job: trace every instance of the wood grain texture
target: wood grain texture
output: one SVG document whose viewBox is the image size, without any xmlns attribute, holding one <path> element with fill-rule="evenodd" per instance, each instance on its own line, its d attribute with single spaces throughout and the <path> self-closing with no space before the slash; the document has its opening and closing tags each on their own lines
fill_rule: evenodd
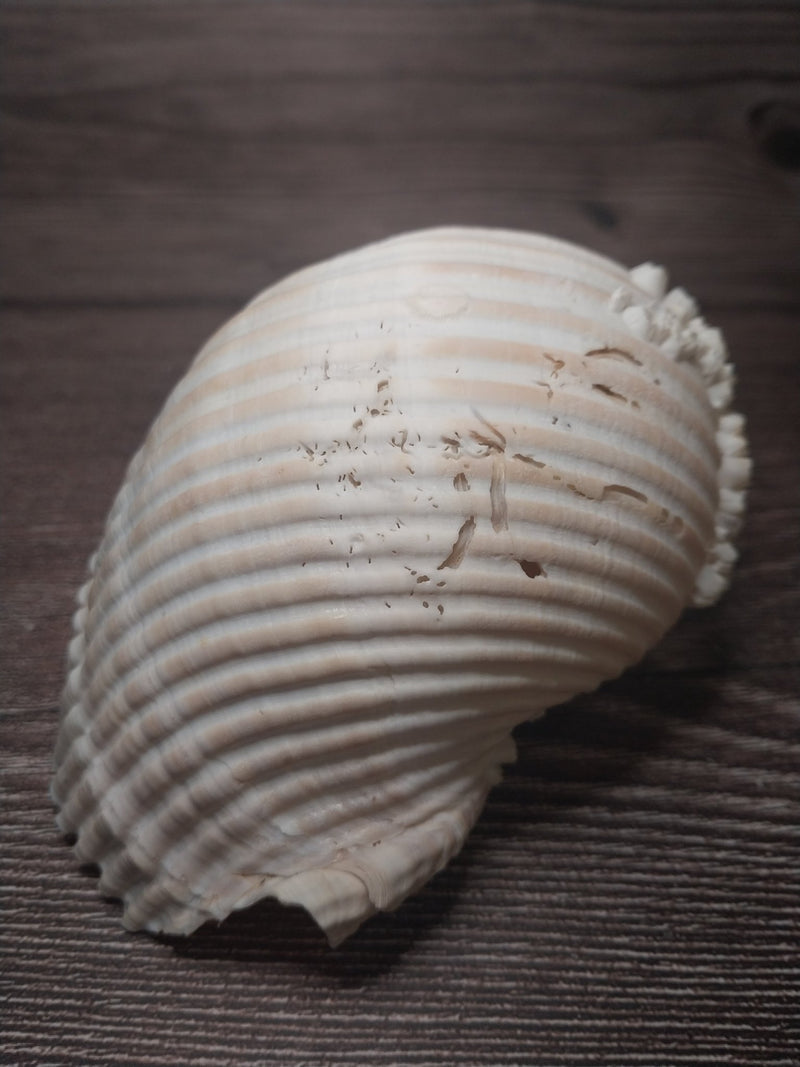
<svg viewBox="0 0 800 1067">
<path fill-rule="evenodd" d="M 27 1065 L 440 1065 L 793 1065 L 800 1061 L 800 648 L 800 349 L 800 13 L 795 2 L 468 2 L 107 3 L 84 2 L 0 5 L 3 36 L 2 496 L 3 566 L 0 698 L 3 1009 L 0 1063 Z M 647 259 L 664 262 L 726 334 L 739 371 L 739 406 L 748 417 L 756 471 L 735 586 L 715 609 L 687 614 L 662 644 L 625 677 L 519 731 L 520 759 L 495 792 L 462 854 L 421 893 L 332 952 L 305 914 L 267 903 L 185 940 L 128 935 L 56 832 L 47 790 L 72 600 L 128 459 L 199 343 L 252 294 L 294 267 L 393 232 L 445 221 L 551 231 L 632 264 Z"/>
</svg>

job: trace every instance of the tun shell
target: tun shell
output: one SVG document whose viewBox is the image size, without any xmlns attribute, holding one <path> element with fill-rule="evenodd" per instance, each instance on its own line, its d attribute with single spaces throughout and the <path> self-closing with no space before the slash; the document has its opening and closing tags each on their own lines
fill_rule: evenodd
<svg viewBox="0 0 800 1067">
<path fill-rule="evenodd" d="M 123 898 L 125 926 L 184 934 L 268 895 L 306 907 L 335 944 L 378 909 L 392 909 L 459 850 L 504 762 L 514 760 L 513 725 L 621 673 L 655 643 L 687 604 L 710 604 L 727 585 L 749 469 L 741 417 L 731 413 L 732 371 L 720 333 L 705 324 L 691 298 L 651 264 L 633 270 L 547 236 L 452 227 L 402 235 L 298 272 L 257 297 L 207 343 L 169 399 L 128 471 L 78 599 L 52 788 L 62 830 L 76 835 L 79 860 L 100 865 L 102 892 Z"/>
</svg>

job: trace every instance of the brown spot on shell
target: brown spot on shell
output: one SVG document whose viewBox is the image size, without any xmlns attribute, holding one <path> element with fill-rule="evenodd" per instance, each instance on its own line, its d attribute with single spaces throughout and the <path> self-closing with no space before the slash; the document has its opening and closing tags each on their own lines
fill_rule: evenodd
<svg viewBox="0 0 800 1067">
<path fill-rule="evenodd" d="M 543 358 L 549 361 L 553 365 L 553 369 L 551 373 L 551 377 L 556 377 L 558 373 L 565 365 L 565 360 L 557 358 L 547 353 L 543 353 Z"/>
<path fill-rule="evenodd" d="M 448 458 L 458 458 L 461 453 L 462 447 L 458 435 L 452 436 L 447 436 L 443 435 L 441 439 L 444 445 L 443 454 Z"/>
</svg>

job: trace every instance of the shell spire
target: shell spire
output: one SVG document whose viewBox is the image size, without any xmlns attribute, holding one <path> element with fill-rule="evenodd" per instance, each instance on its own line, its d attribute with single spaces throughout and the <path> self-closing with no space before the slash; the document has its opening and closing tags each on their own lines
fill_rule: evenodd
<svg viewBox="0 0 800 1067">
<path fill-rule="evenodd" d="M 656 642 L 687 605 L 713 603 L 728 583 L 750 469 L 742 418 L 730 411 L 734 377 L 721 334 L 704 323 L 692 299 L 649 263 L 629 272 L 608 259 L 553 238 L 501 230 L 443 228 L 398 236 L 300 271 L 262 293 L 209 340 L 173 392 L 128 470 L 78 600 L 51 788 L 62 830 L 77 835 L 77 856 L 100 867 L 102 892 L 122 898 L 128 928 L 184 934 L 267 896 L 307 908 L 335 945 L 377 910 L 394 908 L 457 853 L 504 764 L 514 759 L 513 725 L 619 674 Z"/>
</svg>

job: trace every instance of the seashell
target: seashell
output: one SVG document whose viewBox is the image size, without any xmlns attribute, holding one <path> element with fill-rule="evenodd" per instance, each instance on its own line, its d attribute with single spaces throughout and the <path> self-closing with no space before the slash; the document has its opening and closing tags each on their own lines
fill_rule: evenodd
<svg viewBox="0 0 800 1067">
<path fill-rule="evenodd" d="M 691 298 L 650 263 L 630 271 L 605 258 L 549 237 L 496 230 L 442 228 L 395 237 L 298 272 L 258 296 L 206 344 L 168 400 L 127 472 L 78 600 L 51 792 L 81 861 L 100 865 L 100 890 L 123 899 L 126 927 L 185 934 L 266 896 L 305 907 L 336 944 L 378 909 L 393 909 L 456 854 L 514 749 L 513 726 L 614 676 L 642 657 L 689 604 L 711 604 L 728 584 L 749 469 L 742 417 L 730 412 L 733 376 L 721 334 L 705 324 Z"/>
</svg>

